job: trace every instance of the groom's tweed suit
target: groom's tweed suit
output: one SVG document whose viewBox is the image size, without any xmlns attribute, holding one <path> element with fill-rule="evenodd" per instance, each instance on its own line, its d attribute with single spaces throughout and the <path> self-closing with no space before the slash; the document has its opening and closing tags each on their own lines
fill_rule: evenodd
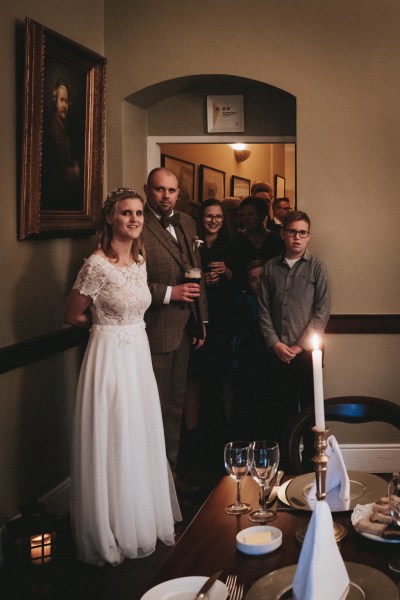
<svg viewBox="0 0 400 600">
<path fill-rule="evenodd" d="M 159 389 L 164 426 L 167 454 L 172 470 L 175 470 L 179 446 L 183 407 L 185 393 L 188 357 L 192 337 L 191 328 L 193 321 L 193 304 L 178 302 L 164 303 L 167 286 L 173 286 L 184 282 L 184 270 L 186 265 L 202 266 L 198 250 L 193 251 L 193 240 L 197 234 L 195 224 L 192 218 L 184 213 L 180 213 L 180 226 L 175 229 L 180 242 L 179 244 L 168 231 L 163 228 L 160 222 L 151 210 L 145 207 L 145 223 L 143 231 L 147 265 L 148 281 L 152 297 L 152 303 L 145 316 L 154 369 Z M 207 318 L 206 297 L 203 282 L 200 300 L 200 313 L 203 323 Z"/>
</svg>

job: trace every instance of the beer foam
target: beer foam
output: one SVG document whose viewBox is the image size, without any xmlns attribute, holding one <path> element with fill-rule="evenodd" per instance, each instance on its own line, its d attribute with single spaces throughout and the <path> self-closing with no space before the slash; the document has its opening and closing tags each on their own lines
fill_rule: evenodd
<svg viewBox="0 0 400 600">
<path fill-rule="evenodd" d="M 190 267 L 185 270 L 185 276 L 186 278 L 195 279 L 200 279 L 201 277 L 201 272 L 199 268 L 195 267 Z"/>
</svg>

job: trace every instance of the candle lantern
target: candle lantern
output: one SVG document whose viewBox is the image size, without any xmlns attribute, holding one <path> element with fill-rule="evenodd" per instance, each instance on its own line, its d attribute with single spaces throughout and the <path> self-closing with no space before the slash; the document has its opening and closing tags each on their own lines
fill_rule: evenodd
<svg viewBox="0 0 400 600">
<path fill-rule="evenodd" d="M 8 522 L 6 529 L 8 556 L 11 562 L 21 564 L 30 564 L 38 567 L 47 565 L 55 557 L 56 547 L 56 532 L 57 524 L 56 517 L 52 514 L 46 512 L 44 505 L 39 503 L 32 506 L 21 508 L 22 517 Z"/>
</svg>

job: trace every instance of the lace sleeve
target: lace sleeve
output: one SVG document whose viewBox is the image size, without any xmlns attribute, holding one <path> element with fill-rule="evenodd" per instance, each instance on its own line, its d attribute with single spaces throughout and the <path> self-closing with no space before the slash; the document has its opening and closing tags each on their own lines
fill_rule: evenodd
<svg viewBox="0 0 400 600">
<path fill-rule="evenodd" d="M 103 286 L 106 278 L 105 272 L 100 263 L 93 256 L 85 260 L 84 264 L 80 270 L 72 289 L 77 289 L 82 294 L 91 297 L 93 301 L 95 301 Z"/>
</svg>

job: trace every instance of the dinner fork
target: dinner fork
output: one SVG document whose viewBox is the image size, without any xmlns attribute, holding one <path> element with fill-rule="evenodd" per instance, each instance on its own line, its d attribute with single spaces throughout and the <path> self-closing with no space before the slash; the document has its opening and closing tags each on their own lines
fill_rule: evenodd
<svg viewBox="0 0 400 600">
<path fill-rule="evenodd" d="M 232 594 L 234 591 L 236 587 L 237 577 L 237 575 L 228 575 L 226 581 L 226 585 L 228 589 L 229 593 L 229 599 L 233 598 L 232 597 Z"/>
<path fill-rule="evenodd" d="M 236 583 L 236 584 L 233 591 L 230 596 L 230 600 L 242 600 L 243 596 L 244 588 L 244 586 L 245 585 Z"/>
</svg>

